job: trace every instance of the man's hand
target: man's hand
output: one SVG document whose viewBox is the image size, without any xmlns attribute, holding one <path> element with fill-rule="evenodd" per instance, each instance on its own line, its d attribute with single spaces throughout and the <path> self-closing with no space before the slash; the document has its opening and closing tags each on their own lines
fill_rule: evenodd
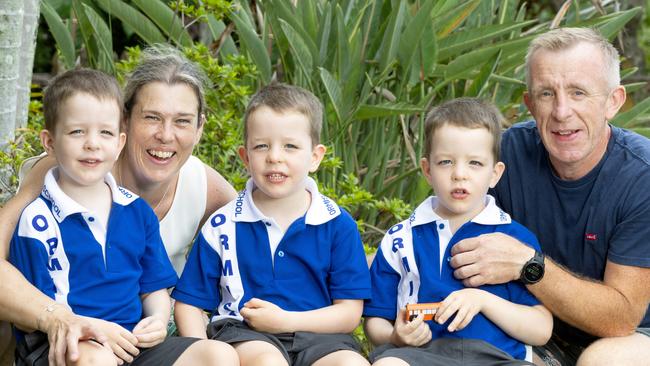
<svg viewBox="0 0 650 366">
<path fill-rule="evenodd" d="M 40 330 L 47 333 L 50 346 L 48 356 L 49 364 L 57 366 L 66 366 L 66 356 L 71 361 L 77 361 L 79 357 L 78 342 L 85 341 L 93 339 L 107 347 L 107 338 L 100 328 L 95 326 L 84 317 L 78 316 L 61 306 L 57 306 L 52 312 L 48 312 L 46 317 L 37 319 L 37 324 Z"/>
<path fill-rule="evenodd" d="M 106 344 L 113 352 L 116 357 L 118 364 L 121 365 L 125 362 L 129 363 L 133 361 L 133 358 L 139 354 L 139 350 L 136 346 L 138 343 L 138 338 L 133 334 L 118 324 L 95 318 L 85 318 L 88 320 L 96 327 L 106 334 L 108 340 Z"/>
<path fill-rule="evenodd" d="M 443 301 L 437 311 L 434 318 L 439 324 L 443 324 L 455 314 L 454 318 L 446 329 L 450 332 L 464 329 L 483 308 L 483 291 L 478 289 L 466 288 L 451 293 Z"/>
<path fill-rule="evenodd" d="M 420 346 L 430 341 L 432 337 L 431 331 L 428 325 L 424 320 L 424 316 L 421 312 L 415 319 L 406 323 L 405 316 L 405 309 L 400 309 L 399 313 L 395 320 L 393 331 L 390 337 L 390 342 L 400 347 L 405 346 L 413 346 L 415 347 Z"/>
<path fill-rule="evenodd" d="M 450 263 L 455 270 L 454 276 L 463 281 L 464 286 L 477 287 L 486 284 L 500 284 L 519 279 L 523 265 L 534 256 L 534 249 L 522 243 L 510 236 L 500 233 L 491 233 L 472 238 L 464 239 L 453 246 L 451 250 L 452 257 Z"/>
<path fill-rule="evenodd" d="M 245 303 L 240 312 L 241 315 L 251 328 L 255 330 L 271 333 L 278 333 L 291 332 L 293 331 L 287 318 L 289 318 L 289 313 L 276 305 L 270 302 L 255 298 L 253 298 Z"/>
<path fill-rule="evenodd" d="M 134 328 L 132 333 L 137 337 L 137 346 L 141 348 L 149 348 L 161 343 L 165 340 L 167 333 L 167 324 L 155 316 L 150 316 L 141 320 Z"/>
</svg>

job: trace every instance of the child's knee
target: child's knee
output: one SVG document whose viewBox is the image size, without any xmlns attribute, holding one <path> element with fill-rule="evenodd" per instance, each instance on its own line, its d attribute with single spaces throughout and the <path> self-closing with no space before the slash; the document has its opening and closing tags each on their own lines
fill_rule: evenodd
<svg viewBox="0 0 650 366">
<path fill-rule="evenodd" d="M 185 365 L 202 365 L 239 366 L 239 359 L 237 353 L 233 347 L 226 343 L 214 340 L 201 340 L 192 344 L 181 356 L 174 365 L 176 366 Z"/>
<path fill-rule="evenodd" d="M 251 361 L 247 366 L 286 366 L 288 365 L 287 361 L 281 353 L 277 352 L 264 352 L 259 354 L 253 359 Z"/>
<path fill-rule="evenodd" d="M 68 364 L 76 366 L 114 366 L 118 364 L 115 356 L 111 350 L 96 343 L 91 341 L 79 342 L 79 359 L 75 362 L 69 361 Z"/>
</svg>

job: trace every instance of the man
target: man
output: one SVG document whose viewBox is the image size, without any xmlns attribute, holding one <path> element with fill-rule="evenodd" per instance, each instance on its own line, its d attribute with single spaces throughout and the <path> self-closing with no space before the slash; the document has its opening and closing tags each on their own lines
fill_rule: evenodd
<svg viewBox="0 0 650 366">
<path fill-rule="evenodd" d="M 526 59 L 528 91 L 523 98 L 535 121 L 516 125 L 504 134 L 502 145 L 503 160 L 507 166 L 506 174 L 494 191 L 500 206 L 539 237 L 543 255 L 510 237 L 498 234 L 490 234 L 459 242 L 452 250 L 452 264 L 456 276 L 469 286 L 501 283 L 516 279 L 521 279 L 555 316 L 554 336 L 546 346 L 534 351 L 548 365 L 633 365 L 646 364 L 650 358 L 650 285 L 650 140 L 608 124 L 625 102 L 625 89 L 620 84 L 618 53 L 607 40 L 591 29 L 566 28 L 553 30 L 532 40 Z"/>
</svg>

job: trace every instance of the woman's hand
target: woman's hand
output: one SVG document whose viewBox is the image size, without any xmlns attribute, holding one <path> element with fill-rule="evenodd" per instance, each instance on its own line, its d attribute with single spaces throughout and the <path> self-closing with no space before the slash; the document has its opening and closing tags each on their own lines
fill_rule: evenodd
<svg viewBox="0 0 650 366">
<path fill-rule="evenodd" d="M 133 358 L 139 354 L 139 350 L 136 346 L 138 343 L 138 338 L 126 329 L 115 323 L 99 319 L 87 317 L 91 324 L 102 331 L 108 339 L 107 344 L 113 352 L 117 359 L 118 364 L 121 365 L 125 362 L 129 363 L 133 361 Z"/>
</svg>

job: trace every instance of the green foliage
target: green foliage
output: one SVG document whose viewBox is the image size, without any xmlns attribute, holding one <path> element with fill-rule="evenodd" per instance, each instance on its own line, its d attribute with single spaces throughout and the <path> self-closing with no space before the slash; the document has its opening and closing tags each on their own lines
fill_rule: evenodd
<svg viewBox="0 0 650 366">
<path fill-rule="evenodd" d="M 15 138 L 4 150 L 0 149 L 0 166 L 3 170 L 2 175 L 9 178 L 9 182 L 4 182 L 0 179 L 0 206 L 15 194 L 18 186 L 18 175 L 20 167 L 25 159 L 41 154 L 43 151 L 39 136 L 44 124 L 42 109 L 42 103 L 37 100 L 31 100 L 29 107 L 28 124 L 26 128 L 17 129 Z"/>
</svg>

